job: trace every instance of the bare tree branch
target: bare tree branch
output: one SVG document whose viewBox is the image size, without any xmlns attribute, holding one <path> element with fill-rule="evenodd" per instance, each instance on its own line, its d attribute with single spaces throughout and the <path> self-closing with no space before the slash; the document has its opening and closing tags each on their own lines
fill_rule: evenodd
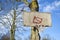
<svg viewBox="0 0 60 40">
<path fill-rule="evenodd" d="M 13 14 L 10 13 L 10 14 L 13 19 Z"/>
<path fill-rule="evenodd" d="M 0 19 L 1 22 L 0 23 L 2 23 L 4 26 L 6 23 L 6 21 L 5 23 L 3 19 Z"/>
<path fill-rule="evenodd" d="M 10 21 L 8 17 L 9 16 L 1 18 L 0 19 L 5 25 L 7 23 L 3 21 L 5 20 L 2 19 L 6 19 L 9 23 L 10 27 L 11 25 Z"/>
<path fill-rule="evenodd" d="M 29 4 L 27 0 L 23 0 L 23 1 L 26 5 L 30 5 Z"/>
<path fill-rule="evenodd" d="M 18 17 L 21 13 L 22 15 L 22 11 L 24 11 L 24 7 L 23 6 L 22 10 L 16 12 L 19 12 L 16 17 Z"/>
</svg>

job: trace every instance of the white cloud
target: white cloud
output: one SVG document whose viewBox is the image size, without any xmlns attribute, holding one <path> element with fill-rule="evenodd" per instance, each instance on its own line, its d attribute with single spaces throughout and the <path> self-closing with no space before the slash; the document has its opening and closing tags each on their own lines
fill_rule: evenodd
<svg viewBox="0 0 60 40">
<path fill-rule="evenodd" d="M 43 11 L 49 12 L 50 11 L 54 9 L 55 8 L 49 5 L 45 7 L 44 7 Z"/>
<path fill-rule="evenodd" d="M 60 1 L 56 2 L 55 1 L 55 6 L 60 6 Z"/>
<path fill-rule="evenodd" d="M 43 12 L 50 12 L 57 9 L 59 10 L 60 5 L 60 1 L 56 1 L 52 3 L 48 5 L 47 4 L 44 8 L 43 6 Z"/>
</svg>

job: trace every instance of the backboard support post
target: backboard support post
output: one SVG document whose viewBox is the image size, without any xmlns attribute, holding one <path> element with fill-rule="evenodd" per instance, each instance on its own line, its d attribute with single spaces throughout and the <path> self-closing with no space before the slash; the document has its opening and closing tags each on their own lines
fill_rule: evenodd
<svg viewBox="0 0 60 40">
<path fill-rule="evenodd" d="M 40 40 L 39 30 L 40 29 L 36 28 L 36 25 L 35 27 L 31 27 L 31 39 L 29 40 Z M 37 0 L 32 0 L 31 4 L 29 6 L 32 12 L 33 11 L 34 12 L 35 10 L 35 12 L 39 10 L 39 8 Z"/>
</svg>

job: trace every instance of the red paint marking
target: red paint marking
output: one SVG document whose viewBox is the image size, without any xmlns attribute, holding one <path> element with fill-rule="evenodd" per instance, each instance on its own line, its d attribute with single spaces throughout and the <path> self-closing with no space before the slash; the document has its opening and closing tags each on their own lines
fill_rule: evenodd
<svg viewBox="0 0 60 40">
<path fill-rule="evenodd" d="M 41 18 L 34 16 L 33 21 L 33 23 L 39 24 L 42 23 L 42 18 Z"/>
</svg>

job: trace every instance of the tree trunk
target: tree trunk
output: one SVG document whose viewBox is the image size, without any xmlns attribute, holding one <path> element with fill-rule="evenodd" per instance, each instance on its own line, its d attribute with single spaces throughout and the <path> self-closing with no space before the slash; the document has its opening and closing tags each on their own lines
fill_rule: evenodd
<svg viewBox="0 0 60 40">
<path fill-rule="evenodd" d="M 15 26 L 16 15 L 16 11 L 14 9 L 13 21 L 11 28 L 10 40 L 15 40 L 15 32 L 16 24 Z"/>
</svg>

